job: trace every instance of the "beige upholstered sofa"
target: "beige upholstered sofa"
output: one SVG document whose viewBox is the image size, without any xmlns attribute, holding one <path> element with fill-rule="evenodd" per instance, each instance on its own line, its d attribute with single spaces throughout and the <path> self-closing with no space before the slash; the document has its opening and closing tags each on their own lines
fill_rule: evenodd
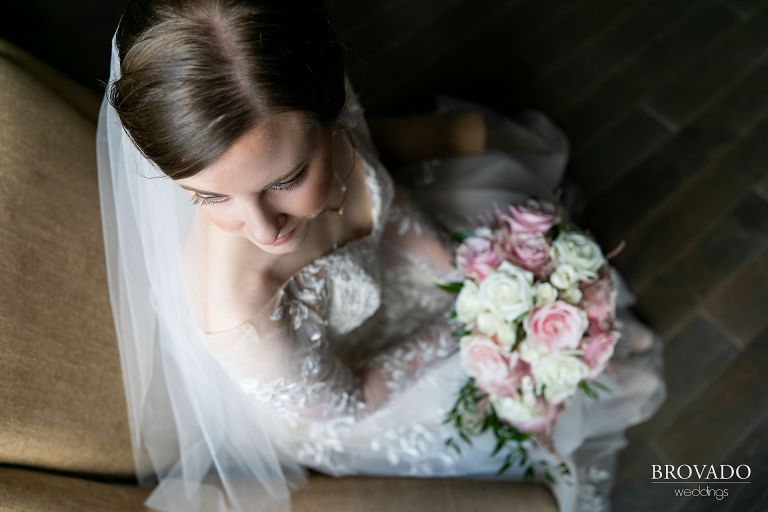
<svg viewBox="0 0 768 512">
<path fill-rule="evenodd" d="M 106 283 L 97 183 L 95 135 L 99 98 L 13 45 L 0 41 L 0 510 L 21 512 L 146 510 L 141 503 L 152 490 L 135 485 L 121 372 Z M 351 477 L 338 479 L 311 472 L 309 485 L 295 495 L 295 510 L 324 512 L 361 511 L 555 511 L 553 496 L 542 485 L 440 479 Z"/>
</svg>

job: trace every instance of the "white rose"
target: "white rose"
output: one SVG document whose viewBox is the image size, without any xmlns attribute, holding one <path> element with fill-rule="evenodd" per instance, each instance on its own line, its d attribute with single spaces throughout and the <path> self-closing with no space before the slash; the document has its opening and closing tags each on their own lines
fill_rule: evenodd
<svg viewBox="0 0 768 512">
<path fill-rule="evenodd" d="M 512 275 L 518 275 L 532 285 L 534 280 L 534 274 L 531 272 L 522 268 L 511 263 L 507 260 L 505 260 L 497 267 L 497 271 L 504 272 L 508 273 Z"/>
<path fill-rule="evenodd" d="M 562 232 L 553 243 L 549 253 L 554 259 L 560 263 L 569 263 L 575 268 L 581 280 L 587 280 L 595 278 L 598 270 L 605 262 L 604 256 L 599 246 L 589 237 L 583 234 L 576 232 Z"/>
<path fill-rule="evenodd" d="M 518 346 L 519 357 L 531 364 L 535 361 L 544 356 L 544 353 L 539 351 L 526 339 Z"/>
<path fill-rule="evenodd" d="M 537 391 L 541 394 L 542 388 L 547 399 L 553 403 L 559 403 L 575 393 L 578 383 L 587 375 L 589 368 L 582 360 L 574 355 L 561 352 L 556 352 L 538 357 L 531 361 L 531 372 L 537 384 Z"/>
<path fill-rule="evenodd" d="M 535 302 L 536 306 L 541 306 L 555 302 L 557 300 L 558 292 L 556 288 L 547 282 L 541 282 L 534 285 L 533 289 L 534 289 Z"/>
<path fill-rule="evenodd" d="M 561 297 L 567 301 L 573 304 L 578 304 L 581 299 L 583 294 L 578 286 L 573 286 L 561 292 Z"/>
<path fill-rule="evenodd" d="M 558 265 L 550 276 L 549 280 L 554 286 L 562 290 L 568 289 L 577 283 L 579 278 L 578 272 L 574 266 L 568 263 L 562 263 Z"/>
<path fill-rule="evenodd" d="M 536 397 L 534 393 L 532 380 L 530 376 L 526 376 L 521 379 L 521 395 L 517 398 L 507 397 L 491 396 L 491 402 L 498 415 L 503 419 L 513 422 L 524 422 L 531 421 L 538 418 L 539 414 L 537 406 Z"/>
<path fill-rule="evenodd" d="M 479 332 L 489 337 L 496 335 L 499 343 L 506 346 L 508 348 L 516 342 L 516 329 L 508 322 L 501 320 L 492 311 L 483 311 L 477 317 L 477 328 Z"/>
<path fill-rule="evenodd" d="M 490 311 L 484 311 L 477 315 L 477 327 L 479 331 L 487 336 L 492 336 L 497 332 L 501 323 L 502 323 L 494 313 Z"/>
<path fill-rule="evenodd" d="M 471 323 L 476 317 L 480 311 L 480 303 L 478 297 L 478 287 L 475 282 L 466 279 L 457 297 L 456 306 L 457 316 L 463 323 Z"/>
<path fill-rule="evenodd" d="M 479 285 L 478 296 L 482 308 L 491 311 L 501 320 L 511 322 L 524 313 L 530 310 L 533 305 L 533 293 L 532 289 L 533 273 L 510 264 L 505 261 L 498 267 L 496 271 L 486 277 Z"/>
<path fill-rule="evenodd" d="M 514 345 L 517 340 L 517 329 L 511 324 L 507 322 L 502 322 L 497 332 L 497 337 L 499 342 L 503 345 L 509 348 Z"/>
</svg>

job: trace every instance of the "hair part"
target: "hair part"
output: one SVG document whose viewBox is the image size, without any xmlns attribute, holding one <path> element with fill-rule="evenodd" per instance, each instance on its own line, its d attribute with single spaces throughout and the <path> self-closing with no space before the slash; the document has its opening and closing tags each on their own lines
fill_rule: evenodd
<svg viewBox="0 0 768 512">
<path fill-rule="evenodd" d="M 121 77 L 109 85 L 108 100 L 117 112 L 126 131 L 140 151 L 173 180 L 190 177 L 212 163 L 246 131 L 279 113 L 294 111 L 303 113 L 305 120 L 319 128 L 342 128 L 348 113 L 345 107 L 345 73 L 343 47 L 337 39 L 323 0 L 131 0 L 125 10 L 117 31 L 116 41 L 120 58 Z"/>
</svg>

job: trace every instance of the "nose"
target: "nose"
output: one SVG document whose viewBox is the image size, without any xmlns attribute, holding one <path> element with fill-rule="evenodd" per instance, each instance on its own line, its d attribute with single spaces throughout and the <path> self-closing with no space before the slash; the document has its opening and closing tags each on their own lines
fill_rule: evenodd
<svg viewBox="0 0 768 512">
<path fill-rule="evenodd" d="M 280 216 L 271 212 L 261 204 L 258 197 L 256 198 L 247 198 L 241 202 L 241 214 L 246 231 L 259 243 L 263 245 L 268 245 L 274 242 L 280 234 L 281 227 L 279 222 Z"/>
</svg>

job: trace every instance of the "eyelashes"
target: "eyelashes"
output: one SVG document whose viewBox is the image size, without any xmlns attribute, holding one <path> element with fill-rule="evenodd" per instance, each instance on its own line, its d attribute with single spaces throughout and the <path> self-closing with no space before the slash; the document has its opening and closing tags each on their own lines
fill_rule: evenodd
<svg viewBox="0 0 768 512">
<path fill-rule="evenodd" d="M 278 184 L 273 186 L 267 190 L 286 191 L 290 191 L 299 188 L 306 178 L 308 168 L 306 165 L 299 174 L 291 180 L 283 184 Z M 226 201 L 227 197 L 211 196 L 202 196 L 196 193 L 195 192 L 191 200 L 192 204 L 197 205 L 212 205 Z"/>
<path fill-rule="evenodd" d="M 280 191 L 289 190 L 293 190 L 299 187 L 303 182 L 307 173 L 308 168 L 306 165 L 298 175 L 288 182 L 284 184 L 279 184 L 272 187 L 272 189 Z"/>
</svg>

